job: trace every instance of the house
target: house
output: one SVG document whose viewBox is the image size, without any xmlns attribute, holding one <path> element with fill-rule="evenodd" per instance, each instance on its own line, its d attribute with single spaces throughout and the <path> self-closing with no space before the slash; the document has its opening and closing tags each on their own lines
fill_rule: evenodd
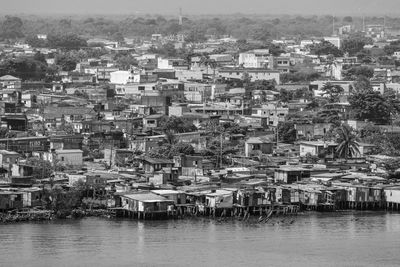
<svg viewBox="0 0 400 267">
<path fill-rule="evenodd" d="M 42 205 L 43 189 L 35 187 L 31 187 L 33 188 L 27 188 L 21 189 L 21 191 L 23 194 L 23 207 L 26 208 L 24 207 L 30 208 L 43 206 Z"/>
<path fill-rule="evenodd" d="M 167 190 L 163 189 L 165 190 L 151 190 L 151 192 L 157 195 L 162 196 L 169 200 L 172 200 L 176 206 L 178 204 L 186 204 L 186 193 L 182 191 L 171 190 Z"/>
<path fill-rule="evenodd" d="M 4 90 L 5 89 L 21 89 L 21 79 L 10 75 L 7 75 L 0 77 L 0 89 Z"/>
<path fill-rule="evenodd" d="M 384 192 L 385 198 L 387 203 L 389 203 L 388 208 L 390 204 L 391 205 L 396 204 L 398 209 L 398 207 L 400 203 L 400 186 L 396 185 L 398 186 L 392 186 L 386 187 L 384 188 Z"/>
<path fill-rule="evenodd" d="M 316 141 L 301 141 L 300 144 L 300 157 L 304 157 L 308 155 L 312 156 L 325 157 L 330 156 L 328 157 L 334 158 L 338 144 L 334 142 Z M 358 143 L 358 149 L 359 151 L 355 153 L 354 158 L 364 157 L 364 155 L 371 154 L 375 150 L 375 145 L 364 143 Z"/>
<path fill-rule="evenodd" d="M 308 140 L 315 138 L 320 138 L 324 137 L 327 132 L 328 132 L 332 125 L 331 123 L 295 123 L 294 127 L 295 127 L 298 139 L 299 138 L 304 138 Z"/>
<path fill-rule="evenodd" d="M 252 137 L 245 141 L 245 156 L 248 157 L 254 156 L 258 156 L 261 154 L 272 154 L 273 150 L 273 147 L 274 143 L 268 139 L 263 138 L 259 137 Z"/>
<path fill-rule="evenodd" d="M 79 149 L 64 149 L 62 150 L 55 150 L 56 158 L 62 163 L 75 166 L 82 166 L 83 164 L 83 151 Z"/>
<path fill-rule="evenodd" d="M 0 191 L 0 211 L 6 211 L 15 209 L 19 209 L 23 208 L 23 193 L 21 192 L 4 191 Z"/>
<path fill-rule="evenodd" d="M 304 157 L 308 155 L 321 157 L 319 156 L 323 155 L 332 155 L 333 158 L 337 145 L 337 143 L 326 141 L 328 142 L 322 141 L 303 141 L 301 142 L 300 143 L 300 157 Z"/>
<path fill-rule="evenodd" d="M 264 80 L 275 80 L 275 81 L 279 86 L 280 82 L 280 72 L 275 70 L 271 70 L 259 68 L 224 68 L 219 70 L 219 76 L 226 79 L 230 80 L 231 79 L 243 79 L 245 73 L 249 75 L 251 81 Z"/>
<path fill-rule="evenodd" d="M 174 201 L 168 199 L 164 197 L 151 192 L 139 192 L 137 193 L 124 194 L 119 196 L 117 194 L 116 207 L 120 207 L 124 210 L 131 212 L 134 214 L 138 214 L 138 216 L 142 215 L 145 219 L 147 214 L 166 214 L 170 209 L 170 207 L 174 205 Z"/>
<path fill-rule="evenodd" d="M 171 168 L 174 166 L 174 162 L 173 161 L 168 159 L 150 158 L 146 157 L 141 160 L 142 166 L 143 166 L 143 170 L 147 173 L 154 173 L 154 172 L 162 170 L 164 168 Z"/>
<path fill-rule="evenodd" d="M 236 192 L 234 192 L 234 203 L 237 205 L 244 207 L 255 207 L 267 204 L 270 204 L 270 202 L 267 198 L 265 192 L 260 191 L 253 189 L 241 189 Z"/>
<path fill-rule="evenodd" d="M 215 192 L 212 192 L 205 195 L 206 197 L 206 206 L 212 208 L 232 208 L 233 206 L 233 193 L 232 191 L 224 190 L 220 189 L 222 190 L 215 190 Z"/>
<path fill-rule="evenodd" d="M 284 166 L 280 166 L 280 168 L 274 170 L 274 181 L 276 182 L 280 182 L 289 184 L 300 181 L 307 178 L 310 178 L 310 169 L 306 169 L 298 166 L 290 166 L 286 165 Z"/>
<path fill-rule="evenodd" d="M 149 115 L 143 118 L 143 127 L 147 129 L 153 128 L 157 128 L 161 126 L 161 122 L 163 119 L 164 115 L 162 114 L 152 114 L 154 115 Z"/>
</svg>

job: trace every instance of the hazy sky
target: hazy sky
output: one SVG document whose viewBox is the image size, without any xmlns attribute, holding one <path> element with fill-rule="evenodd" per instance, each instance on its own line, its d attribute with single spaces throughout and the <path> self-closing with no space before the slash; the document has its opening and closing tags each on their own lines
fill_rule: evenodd
<svg viewBox="0 0 400 267">
<path fill-rule="evenodd" d="M 212 14 L 243 13 L 287 14 L 362 14 L 400 14 L 400 0 L 0 0 L 0 13 L 31 13 L 38 14 L 42 13 L 87 14 L 98 13 L 107 14 L 116 14 L 121 13 L 125 14 L 142 13 L 167 13 L 169 14 L 178 13 L 179 7 L 183 8 L 183 14 Z"/>
</svg>

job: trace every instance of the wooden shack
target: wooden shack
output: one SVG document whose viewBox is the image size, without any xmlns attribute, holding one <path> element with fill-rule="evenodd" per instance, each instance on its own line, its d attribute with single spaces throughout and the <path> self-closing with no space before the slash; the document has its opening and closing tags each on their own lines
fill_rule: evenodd
<svg viewBox="0 0 400 267">
<path fill-rule="evenodd" d="M 23 208 L 23 193 L 21 192 L 4 191 L 0 191 L 0 211 L 6 211 L 15 209 L 19 209 Z"/>
<path fill-rule="evenodd" d="M 168 211 L 172 210 L 171 206 L 174 206 L 174 201 L 153 193 L 151 192 L 139 192 L 137 193 L 133 193 L 120 195 L 120 200 L 116 202 L 116 206 L 118 206 L 125 216 L 141 218 L 145 219 L 165 217 L 168 215 Z"/>
</svg>

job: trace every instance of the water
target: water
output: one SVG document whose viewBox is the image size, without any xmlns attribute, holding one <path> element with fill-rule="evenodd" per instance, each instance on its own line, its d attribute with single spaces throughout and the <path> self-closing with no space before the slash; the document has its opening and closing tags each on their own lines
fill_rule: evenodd
<svg viewBox="0 0 400 267">
<path fill-rule="evenodd" d="M 175 266 L 389 266 L 400 266 L 400 214 L 359 212 L 354 213 L 309 214 L 297 216 L 293 224 L 287 223 L 290 219 L 283 223 L 275 224 L 279 221 L 275 218 L 266 224 L 248 223 L 237 221 L 218 222 L 207 219 L 194 219 L 171 221 L 144 221 L 90 218 L 78 220 L 64 220 L 40 223 L 24 223 L 0 225 L 0 266 Z"/>
</svg>

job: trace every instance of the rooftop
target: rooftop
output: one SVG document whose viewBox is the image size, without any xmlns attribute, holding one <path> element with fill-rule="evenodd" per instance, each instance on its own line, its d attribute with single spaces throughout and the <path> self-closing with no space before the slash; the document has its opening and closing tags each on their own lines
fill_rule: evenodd
<svg viewBox="0 0 400 267">
<path fill-rule="evenodd" d="M 166 199 L 166 198 L 156 194 L 149 192 L 145 192 L 147 193 L 143 193 L 127 194 L 123 195 L 124 197 L 135 200 L 143 202 L 170 202 L 170 200 Z"/>
</svg>

